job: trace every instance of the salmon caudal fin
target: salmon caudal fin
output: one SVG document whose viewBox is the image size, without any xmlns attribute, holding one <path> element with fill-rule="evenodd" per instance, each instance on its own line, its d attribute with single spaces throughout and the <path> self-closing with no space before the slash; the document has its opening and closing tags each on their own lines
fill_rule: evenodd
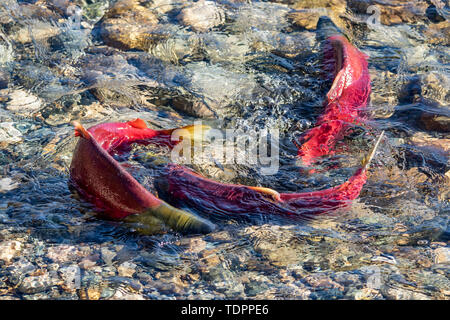
<svg viewBox="0 0 450 320">
<path fill-rule="evenodd" d="M 80 122 L 77 121 L 73 121 L 73 125 L 75 130 L 75 136 L 77 137 L 81 137 L 86 139 L 90 139 L 91 136 L 90 135 L 88 131 L 82 126 Z"/>
<path fill-rule="evenodd" d="M 164 202 L 161 203 L 161 204 L 155 207 L 149 208 L 142 214 L 147 215 L 154 217 L 163 222 L 169 227 L 176 231 L 183 233 L 195 233 L 204 234 L 209 233 L 215 230 L 215 225 L 209 221 L 196 216 L 188 212 L 175 208 Z"/>
<path fill-rule="evenodd" d="M 363 170 L 366 170 L 369 166 L 375 155 L 381 141 L 384 135 L 384 132 L 386 131 L 382 131 L 377 140 L 374 146 L 371 151 L 362 161 L 362 166 Z"/>
</svg>

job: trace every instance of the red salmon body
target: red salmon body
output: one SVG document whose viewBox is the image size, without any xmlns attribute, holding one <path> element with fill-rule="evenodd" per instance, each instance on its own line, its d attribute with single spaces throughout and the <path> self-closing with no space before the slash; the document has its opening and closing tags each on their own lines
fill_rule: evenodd
<svg viewBox="0 0 450 320">
<path fill-rule="evenodd" d="M 86 130 L 79 123 L 75 123 L 75 135 L 80 137 L 74 152 L 70 168 L 71 182 L 84 197 L 103 211 L 110 219 L 121 219 L 131 215 L 149 215 L 162 221 L 172 228 L 178 231 L 200 233 L 208 233 L 216 228 L 210 222 L 173 207 L 156 197 L 146 189 L 123 168 L 109 153 L 120 147 L 129 146 L 132 142 L 151 143 L 155 137 L 170 136 L 168 133 L 174 130 L 157 131 L 146 128 L 144 120 L 138 119 L 125 123 L 108 123 L 98 125 Z M 166 143 L 171 144 L 170 140 Z"/>
<path fill-rule="evenodd" d="M 75 149 L 70 169 L 71 180 L 79 191 L 100 208 L 106 211 L 109 217 L 115 219 L 123 218 L 129 215 L 141 213 L 147 208 L 161 204 L 162 201 L 155 197 L 141 185 L 116 161 L 100 145 L 90 133 L 83 133 L 88 135 L 80 139 Z"/>
<path fill-rule="evenodd" d="M 343 138 L 347 131 L 352 125 L 364 122 L 364 112 L 368 103 L 371 91 L 370 78 L 368 69 L 367 56 L 351 45 L 344 36 L 337 35 L 328 38 L 324 47 L 324 70 L 335 77 L 332 86 L 327 95 L 326 107 L 323 114 L 319 116 L 315 127 L 309 130 L 302 135 L 298 155 L 301 158 L 304 165 L 309 165 L 313 163 L 316 158 L 332 153 L 336 142 Z"/>
<path fill-rule="evenodd" d="M 347 206 L 353 200 L 357 198 L 366 180 L 365 170 L 361 169 L 357 171 L 355 175 L 341 185 L 333 188 L 320 191 L 300 193 L 279 193 L 279 199 L 273 199 L 272 194 L 255 190 L 248 186 L 220 183 L 203 177 L 184 167 L 176 165 L 170 165 L 167 172 L 162 181 L 157 184 L 160 193 L 164 194 L 164 198 L 169 199 L 178 205 L 195 207 L 205 213 L 227 216 L 252 215 L 277 215 L 296 218 L 319 214 Z"/>
<path fill-rule="evenodd" d="M 150 143 L 167 145 L 173 147 L 174 143 L 171 141 L 170 136 L 173 130 L 155 130 L 148 128 L 145 122 L 141 119 L 135 119 L 137 120 L 120 123 L 122 122 L 110 123 L 103 123 L 92 127 L 87 130 L 101 146 L 104 149 L 109 153 L 111 153 L 116 150 L 126 148 L 133 143 L 146 144 Z"/>
</svg>

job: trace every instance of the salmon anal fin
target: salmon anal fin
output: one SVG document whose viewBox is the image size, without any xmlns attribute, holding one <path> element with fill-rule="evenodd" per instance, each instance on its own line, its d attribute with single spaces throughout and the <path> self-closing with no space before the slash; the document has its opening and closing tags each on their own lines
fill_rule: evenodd
<svg viewBox="0 0 450 320">
<path fill-rule="evenodd" d="M 263 194 L 270 196 L 272 198 L 276 201 L 282 201 L 279 193 L 276 191 L 272 189 L 263 187 L 247 187 L 250 189 L 260 193 Z"/>
<path fill-rule="evenodd" d="M 140 129 L 146 129 L 148 128 L 144 120 L 138 118 L 132 121 L 126 122 L 130 125 L 135 128 Z"/>
<path fill-rule="evenodd" d="M 90 135 L 88 131 L 82 126 L 80 122 L 76 121 L 73 121 L 73 123 L 75 131 L 75 135 L 76 137 L 80 136 L 86 139 L 90 139 L 91 136 Z"/>
</svg>

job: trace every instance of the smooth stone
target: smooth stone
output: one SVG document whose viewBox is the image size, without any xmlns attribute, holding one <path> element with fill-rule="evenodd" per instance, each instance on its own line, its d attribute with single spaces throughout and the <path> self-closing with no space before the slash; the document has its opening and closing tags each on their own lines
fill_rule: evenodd
<svg viewBox="0 0 450 320">
<path fill-rule="evenodd" d="M 0 146 L 7 146 L 10 144 L 15 144 L 20 142 L 23 140 L 22 133 L 14 127 L 15 122 L 1 122 L 0 125 Z M 6 180 L 2 182 L 5 184 L 5 187 L 8 182 L 8 180 Z M 6 178 L 4 179 L 8 179 L 10 178 Z"/>
<path fill-rule="evenodd" d="M 136 264 L 129 262 L 125 262 L 123 263 L 117 267 L 117 269 L 119 276 L 127 277 L 131 277 L 135 274 L 136 270 Z"/>
<path fill-rule="evenodd" d="M 111 300 L 146 300 L 142 294 L 136 293 L 124 292 L 121 290 L 117 290 L 113 296 L 108 299 Z"/>
<path fill-rule="evenodd" d="M 321 13 L 303 10 L 299 11 L 296 11 L 289 13 L 288 17 L 292 22 L 294 25 L 308 30 L 312 30 L 316 29 Z"/>
<path fill-rule="evenodd" d="M 385 25 L 392 25 L 405 23 L 410 24 L 421 22 L 427 19 L 425 13 L 429 5 L 428 5 L 427 1 L 417 0 L 418 1 L 398 0 L 383 1 L 381 0 L 370 1 L 362 0 L 348 0 L 347 3 L 348 8 L 354 12 L 360 14 L 367 15 L 370 6 L 376 6 L 379 11 L 379 22 Z M 377 16 L 373 12 L 369 14 Z"/>
<path fill-rule="evenodd" d="M 76 246 L 66 245 L 57 245 L 55 246 L 49 247 L 47 250 L 47 257 L 55 263 L 58 263 L 71 262 L 75 260 L 79 257 L 79 252 L 77 247 Z"/>
<path fill-rule="evenodd" d="M 440 151 L 440 153 L 446 154 L 450 152 L 450 138 L 438 138 L 434 137 L 427 133 L 423 132 L 417 132 L 410 138 L 412 143 L 418 146 L 431 149 L 438 151 Z"/>
<path fill-rule="evenodd" d="M 46 290 L 50 287 L 58 283 L 58 279 L 52 276 L 47 272 L 42 275 L 36 276 L 31 276 L 25 277 L 18 288 L 18 291 L 23 293 L 30 294 L 38 293 Z"/>
<path fill-rule="evenodd" d="M 449 20 L 445 20 L 445 21 L 429 25 L 426 31 L 425 32 L 425 36 L 426 36 L 429 43 L 432 44 L 448 46 L 450 45 L 450 22 Z"/>
<path fill-rule="evenodd" d="M 32 94 L 22 89 L 18 89 L 11 92 L 8 97 L 9 101 L 7 102 L 6 109 L 18 114 L 30 116 L 30 114 L 39 110 L 42 106 L 42 102 L 39 98 Z"/>
<path fill-rule="evenodd" d="M 0 259 L 8 264 L 15 257 L 21 252 L 23 245 L 21 242 L 13 240 L 8 240 L 10 241 L 6 241 L 0 242 Z"/>
<path fill-rule="evenodd" d="M 165 36 L 158 33 L 158 19 L 152 10 L 141 4 L 140 0 L 119 0 L 112 6 L 102 19 L 100 26 L 100 34 L 106 44 L 113 47 L 125 50 L 135 49 L 144 51 L 148 51 L 153 44 Z"/>
<path fill-rule="evenodd" d="M 442 106 L 446 106 L 450 100 L 450 76 L 444 72 L 439 70 L 438 70 L 425 73 L 420 79 L 420 89 L 422 97 L 428 100 L 435 101 L 442 105 Z"/>
<path fill-rule="evenodd" d="M 450 248 L 448 247 L 442 247 L 434 250 L 433 254 L 434 258 L 434 262 L 437 264 L 449 264 L 450 262 Z"/>
<path fill-rule="evenodd" d="M 113 261 L 113 260 L 116 256 L 117 253 L 113 251 L 108 248 L 104 247 L 102 247 L 101 250 L 101 257 L 106 264 L 108 265 L 112 265 Z"/>
<path fill-rule="evenodd" d="M 151 8 L 157 12 L 161 14 L 165 14 L 168 12 L 173 10 L 177 4 L 177 1 L 175 0 L 152 0 L 151 3 L 152 3 Z"/>
<path fill-rule="evenodd" d="M 9 82 L 10 78 L 10 74 L 5 68 L 1 68 L 0 66 L 0 89 L 4 89 L 8 87 Z M 1 47 L 0 49 L 0 55 L 1 53 Z"/>
<path fill-rule="evenodd" d="M 181 10 L 180 14 L 177 17 L 181 24 L 187 26 L 191 27 L 194 31 L 201 32 L 205 32 L 216 26 L 221 25 L 224 21 L 225 17 L 224 15 L 224 11 L 217 6 L 213 1 L 207 1 L 201 0 Z"/>
<path fill-rule="evenodd" d="M 0 192 L 5 192 L 13 190 L 19 187 L 19 183 L 15 182 L 15 181 L 8 177 L 4 178 L 1 178 L 0 181 Z M 1 145 L 1 141 L 0 139 L 0 143 Z"/>
<path fill-rule="evenodd" d="M 422 125 L 426 130 L 433 131 L 443 132 L 447 133 L 450 132 L 450 116 L 428 112 L 424 111 L 420 117 L 420 121 Z"/>
</svg>

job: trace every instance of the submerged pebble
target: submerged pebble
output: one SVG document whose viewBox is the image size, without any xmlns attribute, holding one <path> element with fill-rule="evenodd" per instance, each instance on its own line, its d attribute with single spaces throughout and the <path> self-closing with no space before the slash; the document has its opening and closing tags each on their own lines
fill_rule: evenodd
<svg viewBox="0 0 450 320">
<path fill-rule="evenodd" d="M 183 25 L 191 27 L 195 31 L 201 32 L 205 32 L 212 28 L 221 24 L 224 22 L 224 14 L 223 10 L 218 7 L 215 2 L 211 1 L 200 0 L 200 1 L 195 2 L 183 9 L 182 9 L 177 18 Z"/>
</svg>

